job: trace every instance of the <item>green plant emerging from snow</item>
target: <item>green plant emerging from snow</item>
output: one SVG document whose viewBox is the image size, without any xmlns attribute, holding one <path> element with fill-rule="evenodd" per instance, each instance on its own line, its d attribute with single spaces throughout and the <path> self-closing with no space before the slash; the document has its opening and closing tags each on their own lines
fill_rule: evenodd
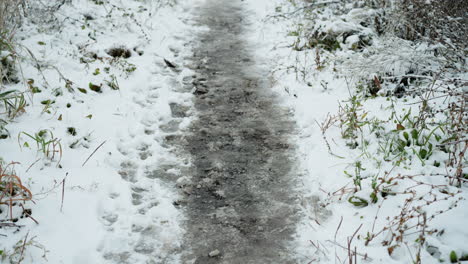
<svg viewBox="0 0 468 264">
<path fill-rule="evenodd" d="M 33 135 L 26 132 L 19 133 L 18 138 L 18 143 L 23 147 L 31 147 L 27 141 L 26 142 L 22 136 L 26 136 L 26 138 L 33 140 L 36 144 L 38 151 L 44 154 L 44 156 L 52 160 L 58 158 L 59 163 L 62 156 L 62 146 L 59 139 L 54 136 L 50 130 L 41 130 L 38 132 L 33 134 Z"/>
</svg>

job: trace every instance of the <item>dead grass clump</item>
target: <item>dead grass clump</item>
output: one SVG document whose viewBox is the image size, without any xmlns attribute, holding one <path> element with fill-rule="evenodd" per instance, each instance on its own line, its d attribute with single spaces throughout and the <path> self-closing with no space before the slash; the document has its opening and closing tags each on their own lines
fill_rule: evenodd
<svg viewBox="0 0 468 264">
<path fill-rule="evenodd" d="M 0 162 L 0 212 L 3 205 L 4 205 L 8 208 L 10 221 L 14 221 L 13 211 L 13 207 L 18 206 L 22 208 L 24 202 L 32 200 L 32 194 L 30 190 L 23 185 L 21 179 L 16 175 L 11 167 L 16 163 L 11 163 L 6 165 Z M 4 219 L 0 219 L 0 222 L 4 222 Z"/>
<path fill-rule="evenodd" d="M 114 58 L 130 58 L 131 56 L 131 51 L 128 49 L 122 46 L 120 47 L 114 47 L 107 50 L 106 53 Z"/>
</svg>

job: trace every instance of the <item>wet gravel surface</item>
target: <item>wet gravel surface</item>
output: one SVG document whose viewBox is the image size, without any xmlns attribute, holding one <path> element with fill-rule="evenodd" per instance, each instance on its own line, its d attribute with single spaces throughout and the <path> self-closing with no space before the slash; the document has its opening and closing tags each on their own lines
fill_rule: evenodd
<svg viewBox="0 0 468 264">
<path fill-rule="evenodd" d="M 181 263 L 297 263 L 288 246 L 294 234 L 299 212 L 294 188 L 296 184 L 294 146 L 291 142 L 295 129 L 289 111 L 279 105 L 269 86 L 265 73 L 257 67 L 251 55 L 254 48 L 245 39 L 249 14 L 242 8 L 243 0 L 208 0 L 196 10 L 197 24 L 210 28 L 195 37 L 195 47 L 190 66 L 196 73 L 191 82 L 195 88 L 195 112 L 197 119 L 186 132 L 183 149 L 190 154 L 192 163 L 190 182 L 186 184 L 179 183 L 186 197 L 184 208 L 187 214 L 186 234 Z M 182 115 L 175 106 L 171 106 L 175 115 Z"/>
</svg>

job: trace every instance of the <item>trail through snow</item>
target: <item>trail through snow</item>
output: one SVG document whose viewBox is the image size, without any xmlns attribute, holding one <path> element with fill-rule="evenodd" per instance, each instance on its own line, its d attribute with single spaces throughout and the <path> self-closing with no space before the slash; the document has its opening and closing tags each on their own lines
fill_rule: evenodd
<svg viewBox="0 0 468 264">
<path fill-rule="evenodd" d="M 118 149 L 122 155 L 119 173 L 124 183 L 110 193 L 114 204 L 102 216 L 109 232 L 100 249 L 108 263 L 244 263 L 298 263 L 291 244 L 301 215 L 295 190 L 298 178 L 294 139 L 296 132 L 291 111 L 282 105 L 272 90 L 268 72 L 257 60 L 255 42 L 250 42 L 249 34 L 253 32 L 253 14 L 247 3 L 240 0 L 232 1 L 207 0 L 193 3 L 190 18 L 186 19 L 187 29 L 174 34 L 176 46 L 170 48 L 174 56 L 161 71 L 148 79 L 155 83 L 163 77 L 166 84 L 162 87 L 145 85 L 136 89 L 133 98 L 135 121 L 141 123 L 122 137 Z M 169 113 L 162 119 L 156 117 L 161 105 L 168 103 Z"/>
<path fill-rule="evenodd" d="M 195 87 L 195 97 L 196 119 L 187 131 L 184 148 L 192 157 L 191 181 L 184 189 L 187 196 L 186 210 L 187 218 L 185 245 L 191 249 L 183 253 L 183 263 L 297 263 L 287 245 L 294 233 L 299 215 L 294 196 L 295 174 L 294 145 L 290 140 L 295 130 L 289 110 L 281 107 L 268 85 L 267 74 L 258 67 L 252 55 L 255 47 L 246 40 L 250 13 L 243 8 L 243 0 L 229 1 L 210 0 L 196 8 L 196 24 L 210 29 L 199 32 L 189 67 L 195 72 L 192 83 Z"/>
</svg>

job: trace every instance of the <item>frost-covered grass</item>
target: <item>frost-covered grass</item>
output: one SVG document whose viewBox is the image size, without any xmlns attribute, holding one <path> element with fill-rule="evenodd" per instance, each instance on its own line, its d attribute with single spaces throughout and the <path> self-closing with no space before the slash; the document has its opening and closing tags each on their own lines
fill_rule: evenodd
<svg viewBox="0 0 468 264">
<path fill-rule="evenodd" d="M 461 227 L 466 219 L 467 143 L 466 89 L 467 77 L 464 62 L 467 53 L 460 44 L 466 27 L 460 28 L 457 35 L 453 31 L 465 17 L 456 17 L 458 2 L 447 2 L 443 9 L 429 9 L 428 5 L 442 5 L 436 1 L 415 1 L 411 7 L 404 1 L 278 1 L 252 5 L 259 16 L 264 19 L 256 25 L 263 30 L 261 36 L 253 35 L 262 47 L 256 55 L 263 59 L 274 56 L 275 61 L 264 62 L 271 67 L 274 87 L 294 110 L 301 133 L 297 140 L 303 167 L 305 171 L 303 197 L 304 211 L 307 217 L 298 231 L 306 249 L 298 247 L 298 251 L 314 263 L 359 263 L 363 260 L 379 263 L 432 263 L 457 261 L 468 253 L 463 245 L 468 241 L 468 232 Z M 433 32 L 422 32 L 422 25 Z M 412 13 L 421 5 L 427 8 Z M 433 25 L 427 18 L 433 16 Z M 286 36 L 286 40 L 274 36 Z M 455 35 L 453 42 L 448 39 Z"/>
</svg>

